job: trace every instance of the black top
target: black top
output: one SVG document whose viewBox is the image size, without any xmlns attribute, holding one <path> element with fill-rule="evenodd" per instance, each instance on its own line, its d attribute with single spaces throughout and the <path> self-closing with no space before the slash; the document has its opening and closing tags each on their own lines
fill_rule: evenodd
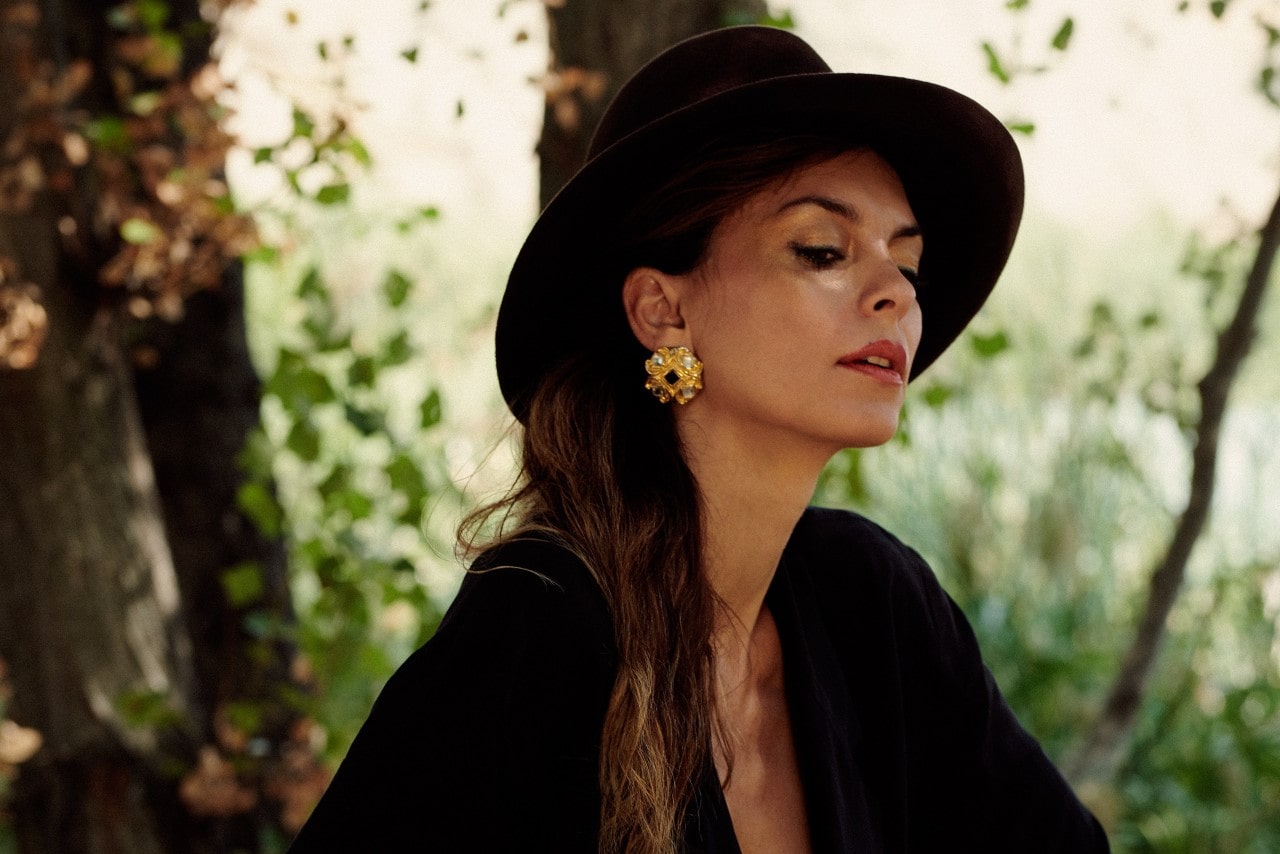
<svg viewBox="0 0 1280 854">
<path fill-rule="evenodd" d="M 787 695 L 815 852 L 1106 852 L 1106 836 L 1035 742 L 1019 725 L 982 662 L 970 625 L 920 557 L 878 526 L 852 513 L 810 508 L 793 531 L 767 598 L 781 639 Z M 324 797 L 290 850 L 296 854 L 317 851 L 594 851 L 599 821 L 598 752 L 603 720 L 614 677 L 616 656 L 610 617 L 600 592 L 581 561 L 554 543 L 531 541 L 499 547 L 476 562 L 486 572 L 469 574 L 434 638 L 410 657 L 389 681 Z M 739 851 L 718 779 L 710 766 L 687 825 L 688 851 L 721 854 Z"/>
</svg>

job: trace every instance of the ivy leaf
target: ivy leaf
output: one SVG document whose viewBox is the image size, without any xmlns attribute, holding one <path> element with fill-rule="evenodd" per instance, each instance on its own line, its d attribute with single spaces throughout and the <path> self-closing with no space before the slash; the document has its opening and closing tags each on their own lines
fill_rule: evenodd
<svg viewBox="0 0 1280 854">
<path fill-rule="evenodd" d="M 121 118 L 114 116 L 104 116 L 87 122 L 84 129 L 85 136 L 97 146 L 117 154 L 127 154 L 133 146 L 124 122 Z"/>
<path fill-rule="evenodd" d="M 1053 37 L 1051 44 L 1052 48 L 1061 51 L 1065 51 L 1069 44 L 1073 34 L 1074 28 L 1074 21 L 1072 17 L 1068 16 L 1063 21 L 1058 30 Z"/>
<path fill-rule="evenodd" d="M 316 201 L 323 205 L 331 205 L 345 202 L 349 199 L 350 193 L 350 185 L 345 183 L 328 185 L 320 188 L 315 197 Z"/>
<path fill-rule="evenodd" d="M 1011 79 L 993 45 L 989 42 L 982 42 L 982 49 L 987 59 L 989 73 L 1003 84 L 1008 84 Z"/>
<path fill-rule="evenodd" d="M 126 725 L 131 727 L 157 730 L 178 726 L 183 720 L 182 714 L 172 706 L 166 692 L 143 689 L 125 692 L 116 698 L 115 706 Z"/>
<path fill-rule="evenodd" d="M 314 121 L 304 111 L 295 106 L 292 112 L 293 126 L 293 137 L 310 139 L 313 136 L 315 128 Z"/>
<path fill-rule="evenodd" d="M 227 601 L 233 608 L 240 609 L 261 599 L 265 591 L 262 568 L 257 562 L 247 561 L 235 565 L 221 574 L 220 579 Z"/>
<path fill-rule="evenodd" d="M 136 0 L 134 7 L 138 22 L 150 33 L 154 33 L 164 27 L 170 15 L 169 4 L 161 0 Z"/>
<path fill-rule="evenodd" d="M 288 449 L 301 459 L 307 462 L 313 462 L 319 457 L 321 444 L 319 433 L 315 427 L 305 416 L 296 421 L 287 436 L 285 444 Z"/>
<path fill-rule="evenodd" d="M 416 64 L 419 52 L 419 47 L 415 46 L 401 51 L 399 55 L 411 64 Z"/>
<path fill-rule="evenodd" d="M 1228 5 L 1229 0 L 1212 0 L 1209 5 L 1210 10 L 1212 14 L 1216 19 L 1220 19 L 1224 14 Z"/>
<path fill-rule="evenodd" d="M 367 356 L 359 356 L 354 359 L 348 367 L 347 375 L 348 383 L 353 387 L 362 387 L 367 388 L 372 387 L 376 379 L 377 367 L 375 360 Z"/>
<path fill-rule="evenodd" d="M 376 411 L 359 408 L 349 404 L 344 404 L 344 415 L 347 421 L 363 435 L 368 436 L 380 431 L 385 426 L 385 420 L 382 414 Z"/>
<path fill-rule="evenodd" d="M 403 364 L 411 358 L 414 352 L 414 346 L 410 343 L 407 331 L 401 330 L 387 342 L 383 349 L 379 362 L 382 367 L 391 367 Z"/>
<path fill-rule="evenodd" d="M 442 416 L 442 403 L 438 390 L 432 390 L 420 405 L 420 422 L 423 429 L 428 429 L 440 423 Z"/>
<path fill-rule="evenodd" d="M 372 163 L 372 158 L 365 145 L 358 139 L 351 137 L 345 142 L 345 149 L 362 168 L 368 169 Z"/>
<path fill-rule="evenodd" d="M 236 499 L 237 506 L 255 525 L 264 536 L 273 538 L 279 535 L 283 516 L 282 509 L 274 496 L 263 483 L 251 481 L 244 484 L 237 490 Z"/>
<path fill-rule="evenodd" d="M 792 11 L 788 8 L 778 13 L 773 13 L 767 12 L 759 17 L 756 23 L 765 26 L 788 30 L 795 30 L 796 24 Z"/>
<path fill-rule="evenodd" d="M 401 493 L 405 498 L 407 503 L 403 512 L 396 519 L 404 524 L 415 525 L 420 524 L 426 500 L 429 492 L 425 477 L 419 467 L 408 455 L 401 453 L 394 458 L 384 469 L 390 481 L 392 488 Z"/>
<path fill-rule="evenodd" d="M 925 404 L 932 409 L 937 409 L 942 407 L 954 394 L 954 389 L 948 385 L 942 384 L 936 384 L 928 387 L 925 391 L 923 397 Z"/>
<path fill-rule="evenodd" d="M 137 245 L 147 244 L 158 238 L 161 233 L 157 227 L 148 221 L 137 218 L 130 218 L 122 223 L 119 230 L 122 238 L 129 243 Z"/>
<path fill-rule="evenodd" d="M 388 274 L 383 286 L 389 304 L 393 307 L 400 307 L 405 301 L 412 287 L 412 281 L 400 272 L 393 269 Z"/>
<path fill-rule="evenodd" d="M 986 336 L 975 334 L 971 337 L 971 344 L 975 353 L 982 358 L 991 358 L 1006 350 L 1010 345 L 1007 335 L 1002 330 Z"/>
</svg>

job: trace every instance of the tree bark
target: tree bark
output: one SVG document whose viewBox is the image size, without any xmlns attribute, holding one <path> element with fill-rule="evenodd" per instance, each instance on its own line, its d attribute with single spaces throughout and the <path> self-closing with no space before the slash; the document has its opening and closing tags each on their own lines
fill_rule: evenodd
<svg viewBox="0 0 1280 854">
<path fill-rule="evenodd" d="M 0 657 L 7 665 L 14 691 L 7 716 L 44 734 L 44 748 L 21 767 L 11 808 L 22 852 L 256 851 L 262 826 L 276 821 L 261 797 L 211 817 L 195 816 L 179 796 L 179 778 L 196 765 L 199 747 L 219 743 L 216 713 L 230 702 L 253 705 L 261 720 L 251 752 L 257 761 L 271 762 L 293 716 L 277 688 L 288 680 L 291 649 L 282 631 L 250 633 L 244 619 L 252 613 L 259 626 L 285 626 L 291 618 L 282 544 L 259 533 L 235 506 L 242 477 L 236 459 L 258 417 L 258 380 L 247 355 L 240 270 L 233 266 L 220 287 L 190 296 L 178 323 L 127 321 L 119 289 L 103 288 L 99 273 L 112 254 L 115 234 L 96 227 L 98 180 L 88 169 L 69 169 L 60 151 L 27 147 L 45 167 L 43 180 L 27 194 L 0 194 L 0 289 L 36 285 L 48 330 L 34 367 L 0 371 Z M 77 61 L 87 61 L 93 75 L 74 103 L 55 108 L 96 116 L 126 116 L 107 69 L 115 30 L 105 22 L 109 4 L 88 0 L 0 0 L 0 174 L 11 176 L 14 133 L 55 126 L 59 116 L 33 115 L 32 83 L 56 79 Z M 168 28 L 185 34 L 182 78 L 207 61 L 210 35 L 194 0 L 169 0 Z M 263 583 L 260 597 L 231 607 L 219 579 L 227 568 L 247 562 L 258 566 Z"/>
<path fill-rule="evenodd" d="M 1260 232 L 1258 248 L 1230 322 L 1219 334 L 1214 362 L 1199 383 L 1200 412 L 1195 434 L 1188 503 L 1180 517 L 1167 550 L 1152 573 L 1147 601 L 1136 633 L 1097 720 L 1068 767 L 1068 774 L 1078 786 L 1111 780 L 1121 759 L 1165 632 L 1165 624 L 1181 588 L 1190 556 L 1208 521 L 1214 493 L 1220 432 L 1232 386 L 1257 334 L 1256 322 L 1280 246 L 1280 195 Z"/>
<path fill-rule="evenodd" d="M 0 631 L 0 654 L 8 663 L 14 690 L 9 713 L 15 721 L 42 731 L 45 747 L 21 768 L 12 809 L 22 852 L 104 851 L 163 852 L 179 850 L 173 833 L 182 816 L 173 785 L 165 780 L 173 762 L 190 764 L 201 711 L 196 704 L 190 645 L 182 619 L 178 585 L 159 510 L 159 500 L 123 354 L 111 314 L 86 307 L 74 291 L 83 289 L 60 278 L 53 207 L 45 202 L 21 218 L 0 217 L 0 247 L 43 292 L 49 332 L 38 362 L 29 370 L 0 372 Z M 120 705 L 132 696 L 144 720 L 131 721 Z M 173 722 L 163 727 L 143 725 L 162 720 Z"/>
<path fill-rule="evenodd" d="M 767 12 L 765 0 L 565 0 L 561 4 L 547 3 L 551 70 L 542 134 L 538 147 L 540 163 L 540 198 L 543 208 L 584 162 L 591 135 L 605 108 L 623 82 L 651 57 L 677 42 L 697 34 L 731 24 L 750 23 L 760 20 Z"/>
</svg>

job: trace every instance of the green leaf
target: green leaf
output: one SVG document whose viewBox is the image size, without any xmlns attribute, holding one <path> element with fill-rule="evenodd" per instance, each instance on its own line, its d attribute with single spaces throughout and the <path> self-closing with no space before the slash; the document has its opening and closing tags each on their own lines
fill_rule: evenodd
<svg viewBox="0 0 1280 854">
<path fill-rule="evenodd" d="M 247 561 L 235 565 L 222 573 L 220 579 L 227 601 L 233 608 L 239 609 L 256 602 L 261 599 L 265 591 L 262 567 L 257 562 Z"/>
<path fill-rule="evenodd" d="M 312 406 L 333 401 L 337 397 L 333 387 L 326 376 L 308 365 L 301 353 L 286 349 L 281 349 L 275 371 L 267 383 L 266 392 L 277 396 L 288 410 L 298 413 L 309 411 Z"/>
<path fill-rule="evenodd" d="M 1029 6 L 1030 0 L 1007 0 L 1005 5 L 1007 10 L 1018 11 L 1025 9 Z"/>
<path fill-rule="evenodd" d="M 345 147 L 355 161 L 363 168 L 368 169 L 372 164 L 372 158 L 364 144 L 358 139 L 352 137 L 347 140 Z"/>
<path fill-rule="evenodd" d="M 349 386 L 368 388 L 373 386 L 377 376 L 377 364 L 373 358 L 366 356 L 358 356 L 349 364 L 347 372 L 347 378 Z"/>
<path fill-rule="evenodd" d="M 120 154 L 127 154 L 133 147 L 124 122 L 119 116 L 103 116 L 87 122 L 84 128 L 84 134 L 95 145 L 110 152 Z"/>
<path fill-rule="evenodd" d="M 119 230 L 122 238 L 129 243 L 137 245 L 147 244 L 160 237 L 161 231 L 154 225 L 148 221 L 137 218 L 130 218 L 122 223 Z"/>
<path fill-rule="evenodd" d="M 275 537 L 279 535 L 283 516 L 282 510 L 275 497 L 264 484 L 256 481 L 251 481 L 244 484 L 237 490 L 236 501 L 239 508 L 255 525 L 261 533 L 268 537 Z"/>
<path fill-rule="evenodd" d="M 226 703 L 221 706 L 221 711 L 228 723 L 234 728 L 247 735 L 254 735 L 259 733 L 263 728 L 265 720 L 263 703 L 251 701 L 237 701 Z"/>
<path fill-rule="evenodd" d="M 923 397 L 925 404 L 930 408 L 937 409 L 943 406 L 954 395 L 954 389 L 948 385 L 942 384 L 936 384 L 928 387 L 925 391 Z"/>
<path fill-rule="evenodd" d="M 767 12 L 759 17 L 757 22 L 761 25 L 787 30 L 795 30 L 796 24 L 793 13 L 790 9 L 784 9 L 777 13 Z"/>
<path fill-rule="evenodd" d="M 373 499 L 364 493 L 354 490 L 347 490 L 340 494 L 342 505 L 354 520 L 364 519 L 369 517 L 375 505 Z"/>
<path fill-rule="evenodd" d="M 160 107 L 163 99 L 160 92 L 151 91 L 139 93 L 128 99 L 126 106 L 130 112 L 137 116 L 148 117 Z"/>
<path fill-rule="evenodd" d="M 379 359 L 381 367 L 391 367 L 403 364 L 411 358 L 415 350 L 409 339 L 407 331 L 401 330 L 387 342 Z"/>
<path fill-rule="evenodd" d="M 316 48 L 319 58 L 323 61 L 327 61 L 329 57 L 328 54 L 328 46 L 326 42 L 322 41 L 317 43 Z"/>
<path fill-rule="evenodd" d="M 1051 45 L 1055 50 L 1064 51 L 1068 47 L 1074 30 L 1074 21 L 1072 17 L 1068 16 L 1063 21 L 1058 30 L 1052 38 Z"/>
<path fill-rule="evenodd" d="M 1015 120 L 1006 123 L 1007 129 L 1014 133 L 1019 133 L 1029 137 L 1034 134 L 1036 127 L 1035 123 L 1030 121 Z"/>
<path fill-rule="evenodd" d="M 338 184 L 326 185 L 317 192 L 315 197 L 316 201 L 323 205 L 331 205 L 346 202 L 350 194 L 350 188 L 349 184 Z"/>
<path fill-rule="evenodd" d="M 329 474 L 318 484 L 317 489 L 321 496 L 327 501 L 339 492 L 349 488 L 351 469 L 348 465 L 339 463 L 334 465 Z"/>
<path fill-rule="evenodd" d="M 987 59 L 989 73 L 1003 84 L 1008 84 L 1011 79 L 993 45 L 989 42 L 984 41 L 981 46 L 984 53 Z"/>
<path fill-rule="evenodd" d="M 391 307 L 399 307 L 404 303 L 412 287 L 412 281 L 400 272 L 394 269 L 389 272 L 383 285 L 383 290 Z"/>
<path fill-rule="evenodd" d="M 347 421 L 362 434 L 367 436 L 382 430 L 385 424 L 385 419 L 381 412 L 374 410 L 369 410 L 356 407 L 350 404 L 344 404 L 344 415 Z"/>
<path fill-rule="evenodd" d="M 253 159 L 253 163 L 256 165 L 269 162 L 273 159 L 274 149 L 271 147 L 260 147 L 254 150 Z"/>
<path fill-rule="evenodd" d="M 464 116 L 465 110 L 464 102 L 460 99 L 456 101 L 455 110 L 455 114 L 456 118 L 460 118 Z"/>
<path fill-rule="evenodd" d="M 137 20 L 148 32 L 153 33 L 163 28 L 167 22 L 170 14 L 169 4 L 163 0 L 135 0 L 134 6 L 136 11 Z"/>
<path fill-rule="evenodd" d="M 1209 5 L 1210 11 L 1215 18 L 1220 19 L 1224 14 L 1228 5 L 1228 0 L 1212 0 Z"/>
<path fill-rule="evenodd" d="M 126 691 L 117 697 L 114 705 L 126 726 L 135 728 L 162 729 L 178 726 L 183 720 L 182 714 L 171 705 L 169 695 L 162 691 L 146 690 Z"/>
<path fill-rule="evenodd" d="M 419 47 L 415 46 L 401 51 L 399 55 L 409 63 L 416 64 L 419 52 Z"/>
<path fill-rule="evenodd" d="M 254 264 L 272 265 L 279 261 L 280 255 L 280 251 L 278 247 L 265 244 L 260 244 L 242 256 L 243 260 L 249 263 Z"/>
<path fill-rule="evenodd" d="M 442 420 L 442 402 L 438 390 L 432 390 L 420 405 L 420 421 L 422 428 L 427 429 L 437 425 Z"/>
<path fill-rule="evenodd" d="M 295 422 L 288 434 L 286 440 L 286 447 L 301 459 L 308 462 L 313 462 L 319 457 L 321 444 L 319 433 L 306 417 Z"/>
<path fill-rule="evenodd" d="M 975 353 L 984 358 L 990 358 L 1008 349 L 1010 343 L 1005 332 L 998 331 L 990 335 L 985 336 L 974 333 L 971 338 L 971 344 Z"/>
<path fill-rule="evenodd" d="M 315 126 L 313 120 L 302 110 L 295 106 L 292 111 L 293 125 L 293 137 L 310 139 L 314 135 Z"/>
<path fill-rule="evenodd" d="M 1280 106 L 1280 96 L 1276 92 L 1276 69 L 1272 66 L 1266 66 L 1260 71 L 1259 82 L 1259 90 L 1268 101 L 1274 105 Z"/>
</svg>

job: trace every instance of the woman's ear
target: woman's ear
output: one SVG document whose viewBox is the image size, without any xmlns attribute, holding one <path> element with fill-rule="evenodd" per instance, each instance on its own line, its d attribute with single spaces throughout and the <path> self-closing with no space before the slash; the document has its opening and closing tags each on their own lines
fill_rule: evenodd
<svg viewBox="0 0 1280 854">
<path fill-rule="evenodd" d="M 632 332 L 642 345 L 651 350 L 681 342 L 680 336 L 671 333 L 685 328 L 685 322 L 680 310 L 681 277 L 673 276 L 650 267 L 640 267 L 631 271 L 625 279 L 623 289 L 623 303 Z"/>
</svg>

